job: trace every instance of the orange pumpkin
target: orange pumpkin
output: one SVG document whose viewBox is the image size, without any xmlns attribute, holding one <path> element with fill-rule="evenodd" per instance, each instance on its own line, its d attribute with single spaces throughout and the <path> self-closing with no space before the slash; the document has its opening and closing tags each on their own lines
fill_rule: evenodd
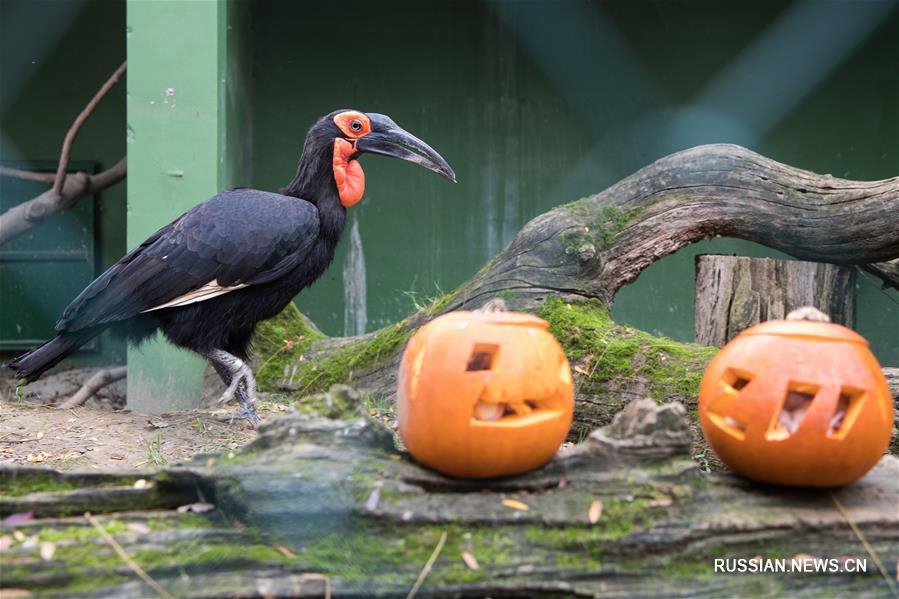
<svg viewBox="0 0 899 599">
<path fill-rule="evenodd" d="M 411 338 L 404 352 L 399 374 L 397 411 L 400 435 L 409 451 L 420 463 L 450 476 L 470 478 L 484 478 L 516 474 L 541 466 L 552 458 L 568 433 L 573 413 L 573 388 L 570 368 L 563 351 L 543 320 L 529 314 L 506 312 L 460 312 L 445 314 L 424 326 Z"/>
<path fill-rule="evenodd" d="M 700 423 L 706 439 L 723 462 L 746 477 L 775 484 L 821 487 L 845 485 L 861 477 L 877 463 L 888 446 L 893 424 L 892 399 L 884 376 L 865 339 L 848 328 L 827 322 L 786 320 L 765 322 L 747 329 L 724 347 L 710 363 L 701 382 L 699 400 Z"/>
</svg>

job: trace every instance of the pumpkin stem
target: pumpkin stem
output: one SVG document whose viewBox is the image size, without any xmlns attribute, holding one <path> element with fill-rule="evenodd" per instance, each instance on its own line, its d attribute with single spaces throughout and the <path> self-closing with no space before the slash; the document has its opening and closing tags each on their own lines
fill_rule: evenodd
<svg viewBox="0 0 899 599">
<path fill-rule="evenodd" d="M 497 312 L 503 312 L 507 311 L 506 302 L 501 298 L 493 298 L 487 302 L 480 308 L 475 311 L 484 313 Z"/>
<path fill-rule="evenodd" d="M 786 320 L 800 320 L 822 322 L 830 322 L 831 320 L 829 316 L 825 313 L 812 306 L 805 306 L 792 311 L 786 316 Z"/>
</svg>

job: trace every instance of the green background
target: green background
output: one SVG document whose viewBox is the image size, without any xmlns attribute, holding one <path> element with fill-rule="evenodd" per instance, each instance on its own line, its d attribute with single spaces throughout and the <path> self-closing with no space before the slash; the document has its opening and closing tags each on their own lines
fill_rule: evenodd
<svg viewBox="0 0 899 599">
<path fill-rule="evenodd" d="M 852 16 L 860 3 L 708 2 L 352 2 L 324 3 L 265 2 L 252 13 L 253 185 L 273 190 L 289 182 L 306 128 L 321 114 L 344 106 L 385 113 L 440 151 L 458 173 L 456 186 L 412 165 L 378 157 L 362 158 L 367 177 L 366 198 L 349 212 L 359 222 L 366 263 L 369 330 L 397 320 L 412 310 L 414 298 L 449 290 L 466 279 L 508 243 L 527 221 L 558 204 L 598 191 L 668 153 L 703 143 L 735 142 L 790 165 L 852 179 L 887 179 L 899 171 L 899 15 L 890 2 L 864 2 L 874 14 Z M 714 240 L 693 245 L 651 266 L 616 298 L 613 315 L 621 322 L 680 339 L 692 338 L 693 256 L 705 252 L 779 256 L 758 245 L 736 240 Z M 859 284 L 858 328 L 869 337 L 882 362 L 899 364 L 899 293 L 880 290 L 878 282 L 863 274 Z M 343 243 L 334 266 L 296 301 L 328 334 L 341 334 L 344 324 Z M 768 72 L 747 73 L 715 107 L 694 105 L 713 85 L 732 78 L 749 48 L 779 27 L 787 29 L 771 59 L 759 61 Z M 822 73 L 792 105 L 784 107 L 785 90 L 815 69 Z M 843 40 L 840 33 L 867 15 L 871 24 L 854 42 Z M 827 44 L 846 48 L 842 61 L 829 56 Z M 807 10 L 793 33 L 794 10 Z"/>
</svg>

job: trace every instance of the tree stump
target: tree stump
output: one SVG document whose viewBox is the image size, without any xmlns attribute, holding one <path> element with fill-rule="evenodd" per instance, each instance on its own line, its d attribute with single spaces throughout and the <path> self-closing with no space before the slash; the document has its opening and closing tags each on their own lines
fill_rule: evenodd
<svg viewBox="0 0 899 599">
<path fill-rule="evenodd" d="M 722 346 L 746 328 L 767 320 L 784 318 L 790 311 L 805 306 L 813 306 L 829 315 L 833 322 L 852 327 L 855 321 L 855 288 L 856 274 L 854 269 L 837 265 L 802 261 L 717 255 L 702 255 L 696 257 L 696 297 L 694 309 L 694 340 L 703 345 Z"/>
</svg>

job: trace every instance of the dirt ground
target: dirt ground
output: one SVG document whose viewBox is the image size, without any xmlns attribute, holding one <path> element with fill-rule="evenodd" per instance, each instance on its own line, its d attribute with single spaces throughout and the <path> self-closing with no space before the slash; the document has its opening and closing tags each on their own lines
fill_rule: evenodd
<svg viewBox="0 0 899 599">
<path fill-rule="evenodd" d="M 187 460 L 198 454 L 227 452 L 238 448 L 255 438 L 256 433 L 242 420 L 226 421 L 227 414 L 236 410 L 236 405 L 159 415 L 136 414 L 121 408 L 124 403 L 124 380 L 103 389 L 99 397 L 88 401 L 85 407 L 61 410 L 49 405 L 71 396 L 92 373 L 93 369 L 73 369 L 45 377 L 16 391 L 13 381 L 0 376 L 0 464 L 30 465 L 65 470 L 119 470 L 150 469 Z M 287 406 L 262 399 L 257 406 L 263 421 L 287 410 Z M 212 396 L 221 393 L 212 389 Z"/>
<path fill-rule="evenodd" d="M 208 412 L 194 411 L 163 415 L 148 415 L 89 408 L 61 410 L 50 407 L 5 401 L 0 404 L 0 463 L 49 467 L 60 470 L 120 470 L 149 469 L 187 460 L 198 454 L 224 452 L 237 448 L 254 438 L 256 434 L 243 421 L 219 422 Z M 268 414 L 260 410 L 263 419 Z"/>
</svg>

